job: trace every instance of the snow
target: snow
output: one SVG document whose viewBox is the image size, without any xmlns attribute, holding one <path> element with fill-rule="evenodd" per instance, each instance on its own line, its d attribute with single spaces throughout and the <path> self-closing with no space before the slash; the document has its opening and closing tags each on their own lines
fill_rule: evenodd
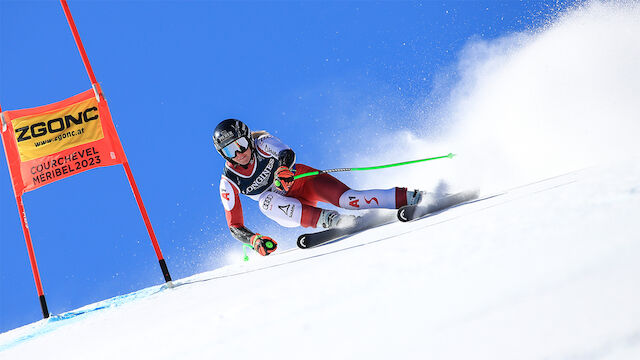
<svg viewBox="0 0 640 360">
<path fill-rule="evenodd" d="M 399 176 L 425 189 L 442 185 L 462 189 L 481 185 L 481 199 L 411 223 L 392 223 L 319 248 L 280 250 L 270 257 L 252 256 L 244 263 L 240 248 L 231 255 L 237 263 L 174 282 L 174 287 L 158 286 L 112 299 L 0 334 L 0 359 L 105 359 L 120 358 L 193 359 L 214 358 L 308 359 L 393 358 L 476 359 L 640 359 L 640 159 L 638 110 L 640 6 L 622 2 L 607 4 L 595 2 L 569 12 L 542 31 L 470 46 L 459 65 L 460 81 L 440 113 L 449 115 L 453 123 L 435 141 L 409 137 L 402 144 L 410 157 L 445 151 L 453 144 L 461 156 L 423 167 L 411 167 Z M 387 172 L 391 184 L 399 180 Z M 281 245 L 295 246 L 292 238 Z"/>
<path fill-rule="evenodd" d="M 291 250 L 263 258 L 253 254 L 248 262 L 239 263 L 177 281 L 173 288 L 154 287 L 132 296 L 86 307 L 83 314 L 56 321 L 42 321 L 0 335 L 0 359 L 58 358 L 63 359 L 157 358 L 161 359 L 242 358 L 377 358 L 565 359 L 570 358 L 635 359 L 640 358 L 640 263 L 636 260 L 640 249 L 640 223 L 636 220 L 640 204 L 640 166 L 609 166 L 584 169 L 505 191 L 419 221 L 387 225 L 323 247 L 304 250 Z"/>
</svg>

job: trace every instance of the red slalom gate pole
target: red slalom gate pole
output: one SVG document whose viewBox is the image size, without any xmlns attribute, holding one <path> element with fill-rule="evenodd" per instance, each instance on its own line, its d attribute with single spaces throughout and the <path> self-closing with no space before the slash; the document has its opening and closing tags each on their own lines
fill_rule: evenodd
<svg viewBox="0 0 640 360">
<path fill-rule="evenodd" d="M 145 223 L 148 232 L 150 237 L 160 265 L 164 278 L 166 282 L 170 282 L 172 280 L 170 274 L 158 243 L 149 218 L 141 197 L 134 178 L 130 168 L 128 162 L 124 162 L 123 165 L 129 182 L 140 211 Z"/>
<path fill-rule="evenodd" d="M 43 315 L 44 319 L 50 316 L 43 289 L 32 242 L 25 211 L 21 195 L 16 195 L 16 201 L 27 248 L 31 267 Z M 0 113 L 2 113 L 1 105 L 0 107 Z M 9 161 L 8 156 L 6 161 Z M 4 121 L 4 116 L 2 120 Z"/>
<path fill-rule="evenodd" d="M 65 15 L 71 29 L 74 39 L 79 51 L 83 61 L 84 65 L 89 76 L 91 81 L 92 85 L 98 83 L 92 69 L 87 55 L 78 32 L 66 0 L 61 0 L 61 4 L 63 8 Z"/>
<path fill-rule="evenodd" d="M 32 242 L 30 233 L 27 222 L 26 215 L 22 199 L 22 196 L 16 196 L 16 200 L 26 243 L 30 262 L 38 294 L 43 315 L 44 319 L 50 316 L 47 305 L 40 277 Z"/>
<path fill-rule="evenodd" d="M 166 283 L 171 281 L 171 277 L 167 266 L 158 243 L 149 218 L 132 173 L 127 160 L 123 164 L 127 177 L 146 227 L 156 254 Z M 62 6 L 67 20 L 71 29 L 73 36 L 94 89 L 99 98 L 99 101 L 106 101 L 95 76 L 80 37 L 71 13 L 66 0 L 60 0 Z M 118 140 L 119 146 L 121 147 L 120 141 Z"/>
</svg>

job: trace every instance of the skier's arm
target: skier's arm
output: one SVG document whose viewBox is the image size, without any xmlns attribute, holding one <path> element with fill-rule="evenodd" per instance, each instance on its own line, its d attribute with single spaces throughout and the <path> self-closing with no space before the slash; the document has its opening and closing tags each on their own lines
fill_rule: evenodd
<svg viewBox="0 0 640 360">
<path fill-rule="evenodd" d="M 249 229 L 244 226 L 238 226 L 240 227 L 232 226 L 230 224 L 229 229 L 232 235 L 238 240 L 246 244 L 250 245 L 251 243 L 251 237 L 255 235 L 255 233 L 251 232 Z"/>
<path fill-rule="evenodd" d="M 268 236 L 264 236 L 258 233 L 254 233 L 244 226 L 242 208 L 239 196 L 240 192 L 236 184 L 224 176 L 222 176 L 220 187 L 221 200 L 225 209 L 225 214 L 231 234 L 238 240 L 250 246 L 259 253 L 264 256 L 268 255 L 276 250 L 278 244 Z"/>
<path fill-rule="evenodd" d="M 287 168 L 291 168 L 295 163 L 296 157 L 294 151 L 291 149 L 283 149 L 285 150 L 281 150 L 278 154 L 279 165 L 282 166 L 286 166 Z"/>
<path fill-rule="evenodd" d="M 285 166 L 290 169 L 295 163 L 296 157 L 294 151 L 277 138 L 269 134 L 265 133 L 265 134 L 256 139 L 256 148 L 264 155 L 276 158 L 279 162 L 279 166 Z"/>
<path fill-rule="evenodd" d="M 239 190 L 236 184 L 226 177 L 222 176 L 220 184 L 220 192 L 221 200 L 225 210 L 225 215 L 230 232 L 235 238 L 244 243 L 249 244 L 251 237 L 255 234 L 245 227 L 241 202 L 239 196 Z"/>
<path fill-rule="evenodd" d="M 283 143 L 277 138 L 271 135 L 267 134 L 259 137 L 256 141 L 258 151 L 265 156 L 269 156 L 278 159 L 278 166 L 275 172 L 274 184 L 279 189 L 286 192 L 290 189 L 293 184 L 294 178 L 294 174 L 292 168 L 296 160 L 296 156 L 293 150 Z"/>
<path fill-rule="evenodd" d="M 274 183 L 277 188 L 283 191 L 288 192 L 292 186 L 294 181 L 294 173 L 291 167 L 295 162 L 295 155 L 291 149 L 287 149 L 281 151 L 278 156 L 280 166 L 277 169 L 275 173 Z"/>
</svg>

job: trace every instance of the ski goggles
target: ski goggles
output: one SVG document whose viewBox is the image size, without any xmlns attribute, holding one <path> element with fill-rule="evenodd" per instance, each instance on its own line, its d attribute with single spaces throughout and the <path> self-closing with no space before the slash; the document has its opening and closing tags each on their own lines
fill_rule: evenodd
<svg viewBox="0 0 640 360">
<path fill-rule="evenodd" d="M 243 153 L 242 152 L 246 151 L 249 146 L 249 140 L 245 137 L 241 137 L 229 144 L 223 148 L 221 150 L 224 155 L 229 158 L 235 158 L 237 152 Z"/>
</svg>

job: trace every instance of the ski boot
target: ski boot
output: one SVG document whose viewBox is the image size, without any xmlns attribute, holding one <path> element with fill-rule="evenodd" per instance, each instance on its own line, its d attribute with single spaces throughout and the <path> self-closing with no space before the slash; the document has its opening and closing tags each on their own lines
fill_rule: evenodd
<svg viewBox="0 0 640 360">
<path fill-rule="evenodd" d="M 356 220 L 356 216 L 350 215 L 341 214 L 334 210 L 329 210 L 323 209 L 316 225 L 317 228 L 321 228 L 328 229 L 338 227 L 346 227 L 354 225 Z"/>
<path fill-rule="evenodd" d="M 416 189 L 416 190 L 411 191 L 407 191 L 407 205 L 417 205 L 422 202 L 425 193 L 424 191 L 420 191 Z"/>
</svg>

